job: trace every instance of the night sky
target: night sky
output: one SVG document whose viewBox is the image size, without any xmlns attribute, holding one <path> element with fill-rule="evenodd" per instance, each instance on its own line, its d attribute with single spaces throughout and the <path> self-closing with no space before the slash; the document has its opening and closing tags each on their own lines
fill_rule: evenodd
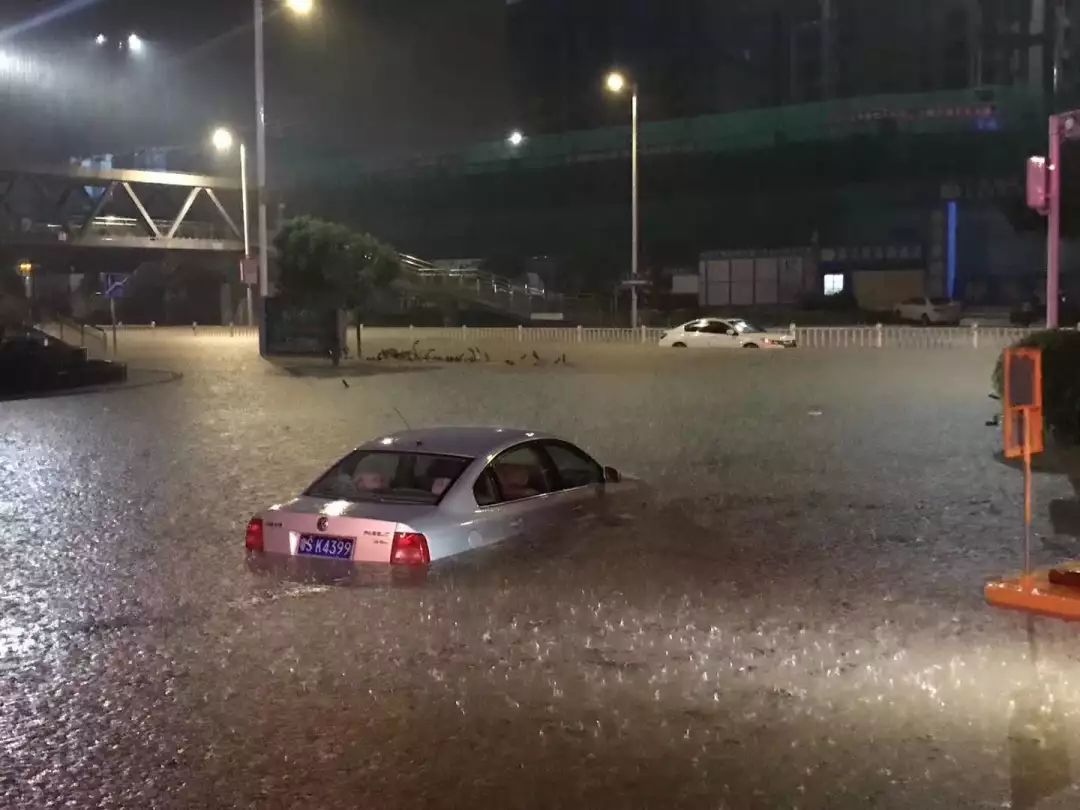
<svg viewBox="0 0 1080 810">
<path fill-rule="evenodd" d="M 188 146 L 199 143 L 213 124 L 224 123 L 249 131 L 253 125 L 252 3 L 241 0 L 4 0 L 0 13 L 0 104 L 6 124 L 0 130 L 0 149 L 5 159 L 123 151 L 150 146 Z M 465 142 L 500 138 L 512 126 L 505 49 L 505 0 L 317 0 L 319 11 L 313 19 L 297 20 L 267 0 L 268 115 L 272 134 L 321 152 L 344 152 L 379 158 L 452 147 Z M 116 46 L 133 30 L 148 44 L 137 60 Z M 92 44 L 98 32 L 111 38 L 105 49 Z"/>
</svg>

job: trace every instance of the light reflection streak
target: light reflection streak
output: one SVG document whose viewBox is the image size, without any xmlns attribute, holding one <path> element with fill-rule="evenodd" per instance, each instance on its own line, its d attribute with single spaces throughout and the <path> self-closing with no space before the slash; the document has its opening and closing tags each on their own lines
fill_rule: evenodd
<svg viewBox="0 0 1080 810">
<path fill-rule="evenodd" d="M 4 29 L 0 30 L 0 43 L 9 40 L 19 35 L 43 26 L 94 5 L 98 4 L 102 0 L 67 0 Z"/>
</svg>

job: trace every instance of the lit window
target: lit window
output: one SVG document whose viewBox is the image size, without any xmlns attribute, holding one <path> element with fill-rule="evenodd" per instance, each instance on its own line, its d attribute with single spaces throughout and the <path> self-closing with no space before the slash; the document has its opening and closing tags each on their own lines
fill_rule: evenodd
<svg viewBox="0 0 1080 810">
<path fill-rule="evenodd" d="M 824 295 L 829 296 L 841 294 L 844 290 L 844 274 L 826 274 L 824 277 Z"/>
</svg>

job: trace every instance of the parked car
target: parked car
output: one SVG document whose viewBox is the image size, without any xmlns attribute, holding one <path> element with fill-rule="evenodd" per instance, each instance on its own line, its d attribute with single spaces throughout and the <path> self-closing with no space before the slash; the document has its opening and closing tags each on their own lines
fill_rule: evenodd
<svg viewBox="0 0 1080 810">
<path fill-rule="evenodd" d="M 1028 300 L 1013 308 L 1010 313 L 1010 322 L 1015 325 L 1026 327 L 1038 327 L 1046 322 L 1047 313 L 1045 304 L 1034 298 Z M 1059 305 L 1059 323 L 1063 326 L 1075 326 L 1080 320 L 1080 308 L 1074 302 L 1074 300 L 1062 294 Z"/>
<path fill-rule="evenodd" d="M 616 494 L 634 489 L 639 482 L 624 478 L 613 468 L 603 466 L 570 442 L 534 431 L 480 427 L 445 427 L 397 433 L 366 442 L 343 458 L 299 496 L 255 515 L 248 524 L 245 545 L 249 558 L 256 557 L 256 569 L 268 557 L 301 562 L 314 560 L 393 566 L 425 567 L 434 561 L 518 538 L 541 540 L 558 529 L 596 516 Z"/>
<path fill-rule="evenodd" d="M 795 336 L 786 332 L 766 331 L 738 318 L 703 318 L 681 325 L 662 334 L 659 343 L 661 347 L 688 348 L 793 348 L 797 345 Z"/>
<path fill-rule="evenodd" d="M 893 311 L 898 320 L 920 323 L 924 325 L 939 324 L 959 324 L 963 309 L 961 303 L 947 298 L 933 298 L 922 296 L 907 299 L 896 305 Z"/>
</svg>

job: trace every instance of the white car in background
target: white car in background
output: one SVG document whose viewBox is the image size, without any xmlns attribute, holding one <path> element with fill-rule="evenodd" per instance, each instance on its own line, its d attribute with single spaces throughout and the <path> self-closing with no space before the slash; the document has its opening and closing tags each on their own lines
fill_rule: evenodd
<svg viewBox="0 0 1080 810">
<path fill-rule="evenodd" d="M 770 332 L 758 328 L 743 319 L 733 318 L 704 318 L 689 322 L 666 332 L 660 338 L 659 345 L 663 347 L 682 348 L 794 348 L 797 344 L 795 336 L 786 332 Z"/>
<path fill-rule="evenodd" d="M 923 296 L 907 299 L 896 305 L 893 312 L 896 317 L 903 321 L 920 323 L 924 325 L 939 324 L 959 324 L 962 314 L 962 303 L 945 298 L 932 298 Z"/>
</svg>

